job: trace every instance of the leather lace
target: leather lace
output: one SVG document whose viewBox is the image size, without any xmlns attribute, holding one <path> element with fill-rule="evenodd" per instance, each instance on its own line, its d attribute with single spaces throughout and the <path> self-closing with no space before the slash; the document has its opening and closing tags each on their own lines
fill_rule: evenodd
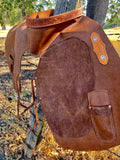
<svg viewBox="0 0 120 160">
<path fill-rule="evenodd" d="M 34 106 L 35 110 L 36 120 L 36 124 L 30 129 L 29 134 L 40 122 L 38 116 L 37 107 L 36 100 L 37 100 L 39 99 L 35 97 L 34 82 L 34 76 L 33 79 L 31 81 L 32 93 L 33 97 L 33 101 L 29 107 L 28 105 L 28 107 L 21 103 L 20 99 L 21 91 L 21 87 L 20 78 L 18 78 L 17 83 L 17 91 L 18 95 L 17 106 L 17 117 L 20 118 L 21 118 L 21 117 L 19 113 L 19 109 L 21 105 L 24 109 L 25 107 L 24 111 L 20 114 L 22 115 L 28 110 Z"/>
</svg>

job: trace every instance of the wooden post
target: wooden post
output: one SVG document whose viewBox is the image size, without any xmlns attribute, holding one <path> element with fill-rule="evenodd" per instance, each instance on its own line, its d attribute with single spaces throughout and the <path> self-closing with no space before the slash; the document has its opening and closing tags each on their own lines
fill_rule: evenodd
<svg viewBox="0 0 120 160">
<path fill-rule="evenodd" d="M 106 16 L 107 10 L 108 8 L 109 0 L 88 0 L 87 7 L 87 16 L 93 19 L 103 26 L 104 25 L 104 21 Z"/>
<path fill-rule="evenodd" d="M 97 2 L 97 0 L 88 0 L 87 7 L 87 14 L 86 15 L 92 19 L 94 19 L 95 11 L 96 6 Z"/>
<path fill-rule="evenodd" d="M 97 0 L 97 5 L 96 3 L 95 11 L 94 20 L 96 21 L 103 26 L 104 24 L 105 19 L 108 7 L 109 1 L 110 0 Z"/>
<path fill-rule="evenodd" d="M 33 130 L 35 131 L 32 131 L 29 135 L 30 128 L 36 123 L 36 119 L 34 107 L 32 107 L 31 111 L 30 120 L 30 124 L 29 122 L 26 138 L 24 148 L 24 156 L 26 157 L 23 157 L 27 160 L 31 159 L 32 155 L 32 151 L 35 147 L 37 143 L 40 143 L 38 142 L 42 139 L 40 138 L 43 125 L 43 121 L 44 117 L 39 101 L 37 104 L 38 104 L 38 113 L 40 124 Z"/>
<path fill-rule="evenodd" d="M 57 2 L 55 10 L 55 15 L 70 11 L 71 10 L 73 10 L 81 7 L 82 1 L 83 0 L 57 0 Z"/>
</svg>

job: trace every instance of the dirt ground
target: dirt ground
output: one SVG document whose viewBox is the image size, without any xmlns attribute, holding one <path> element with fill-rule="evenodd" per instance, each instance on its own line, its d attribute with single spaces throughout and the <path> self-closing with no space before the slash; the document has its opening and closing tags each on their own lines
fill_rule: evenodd
<svg viewBox="0 0 120 160">
<path fill-rule="evenodd" d="M 26 113 L 22 118 L 18 119 L 16 115 L 17 95 L 16 91 L 13 88 L 12 81 L 7 63 L 7 61 L 5 55 L 2 51 L 4 51 L 4 44 L 7 31 L 4 31 L 0 30 L 0 160 L 23 160 L 24 150 L 24 143 L 26 136 L 27 127 L 29 120 L 29 112 Z M 41 142 L 33 152 L 33 159 L 38 160 L 38 159 L 43 160 L 119 160 L 120 158 L 114 154 L 108 151 L 108 150 L 96 152 L 76 152 L 69 150 L 65 150 L 59 147 L 59 146 L 54 139 L 49 129 L 49 127 L 44 127 L 43 130 L 42 135 L 43 133 L 43 138 Z M 28 106 L 31 102 L 32 101 L 31 82 L 31 78 L 32 78 L 36 68 L 39 61 L 39 58 L 35 56 L 29 54 L 25 54 L 23 57 L 22 62 L 22 76 L 21 80 L 23 85 L 22 91 L 21 98 L 24 104 Z M 116 40 L 118 40 L 118 36 L 114 38 L 110 36 L 114 45 L 119 53 L 120 55 L 120 42 Z M 120 155 L 120 146 L 118 146 L 110 149 L 110 150 L 118 155 Z M 120 33 L 120 28 L 115 31 Z M 113 32 L 110 30 L 105 32 L 110 33 Z M 19 110 L 22 111 L 22 108 Z"/>
</svg>

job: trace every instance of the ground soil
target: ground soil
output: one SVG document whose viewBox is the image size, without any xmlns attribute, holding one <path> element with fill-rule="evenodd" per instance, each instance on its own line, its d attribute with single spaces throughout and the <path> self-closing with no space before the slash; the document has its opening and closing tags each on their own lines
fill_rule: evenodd
<svg viewBox="0 0 120 160">
<path fill-rule="evenodd" d="M 24 152 L 24 143 L 26 136 L 27 127 L 29 120 L 29 112 L 26 113 L 22 118 L 18 119 L 16 115 L 17 115 L 16 111 L 17 99 L 17 94 L 13 87 L 12 81 L 7 63 L 6 57 L 4 53 L 4 44 L 7 31 L 4 31 L 4 35 L 2 29 L 0 32 L 0 160 L 21 160 L 25 158 L 23 158 Z M 54 139 L 49 128 L 46 124 L 43 128 L 42 134 L 43 138 L 41 142 L 36 148 L 33 152 L 33 159 L 48 160 L 103 160 L 116 160 L 120 159 L 120 158 L 109 152 L 108 150 L 96 152 L 76 152 L 69 150 L 65 150 L 59 147 L 59 146 Z M 30 104 L 32 100 L 31 83 L 31 78 L 32 78 L 36 68 L 39 61 L 39 58 L 35 56 L 29 54 L 25 54 L 23 57 L 22 62 L 22 76 L 21 80 L 23 85 L 21 97 L 22 100 L 25 105 L 29 105 Z M 120 146 L 118 146 L 110 149 L 111 151 L 116 153 L 116 154 L 120 155 Z M 120 47 L 117 47 L 117 51 L 120 53 L 119 51 Z M 117 46 L 120 46 L 120 45 L 117 40 Z M 21 107 L 20 111 L 24 110 Z"/>
</svg>

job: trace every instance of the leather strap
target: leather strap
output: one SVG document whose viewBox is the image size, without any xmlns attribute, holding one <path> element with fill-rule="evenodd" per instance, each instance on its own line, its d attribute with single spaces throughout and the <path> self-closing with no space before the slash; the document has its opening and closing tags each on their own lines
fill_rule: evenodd
<svg viewBox="0 0 120 160">
<path fill-rule="evenodd" d="M 34 14 L 29 14 L 26 18 L 27 27 L 35 28 L 39 28 L 44 27 L 55 25 L 68 21 L 72 20 L 81 16 L 82 15 L 84 15 L 83 10 L 83 8 L 81 8 L 67 12 L 65 12 L 65 13 L 53 16 L 54 12 L 54 10 L 49 10 L 41 12 L 33 13 Z M 39 17 L 41 18 L 38 18 Z"/>
<path fill-rule="evenodd" d="M 101 64 L 106 65 L 108 64 L 108 57 L 107 52 L 105 46 L 105 45 L 100 37 L 100 35 L 98 33 L 94 32 L 91 34 L 91 39 L 93 47 L 93 49 L 98 59 Z"/>
<path fill-rule="evenodd" d="M 30 129 L 29 133 L 33 130 L 34 130 L 35 127 L 40 123 L 38 115 L 37 108 L 36 100 L 34 86 L 33 82 L 34 80 L 34 76 L 33 79 L 31 81 L 32 92 L 33 98 L 33 103 L 28 107 L 27 107 L 20 102 L 21 87 L 20 78 L 21 77 L 18 77 L 17 84 L 17 91 L 18 95 L 17 108 L 17 117 L 20 118 L 21 118 L 21 117 L 19 113 L 19 107 L 21 106 L 25 108 L 25 109 L 21 114 L 22 115 L 29 109 L 34 106 L 32 105 L 34 105 L 36 118 L 36 122 L 34 126 Z"/>
</svg>

